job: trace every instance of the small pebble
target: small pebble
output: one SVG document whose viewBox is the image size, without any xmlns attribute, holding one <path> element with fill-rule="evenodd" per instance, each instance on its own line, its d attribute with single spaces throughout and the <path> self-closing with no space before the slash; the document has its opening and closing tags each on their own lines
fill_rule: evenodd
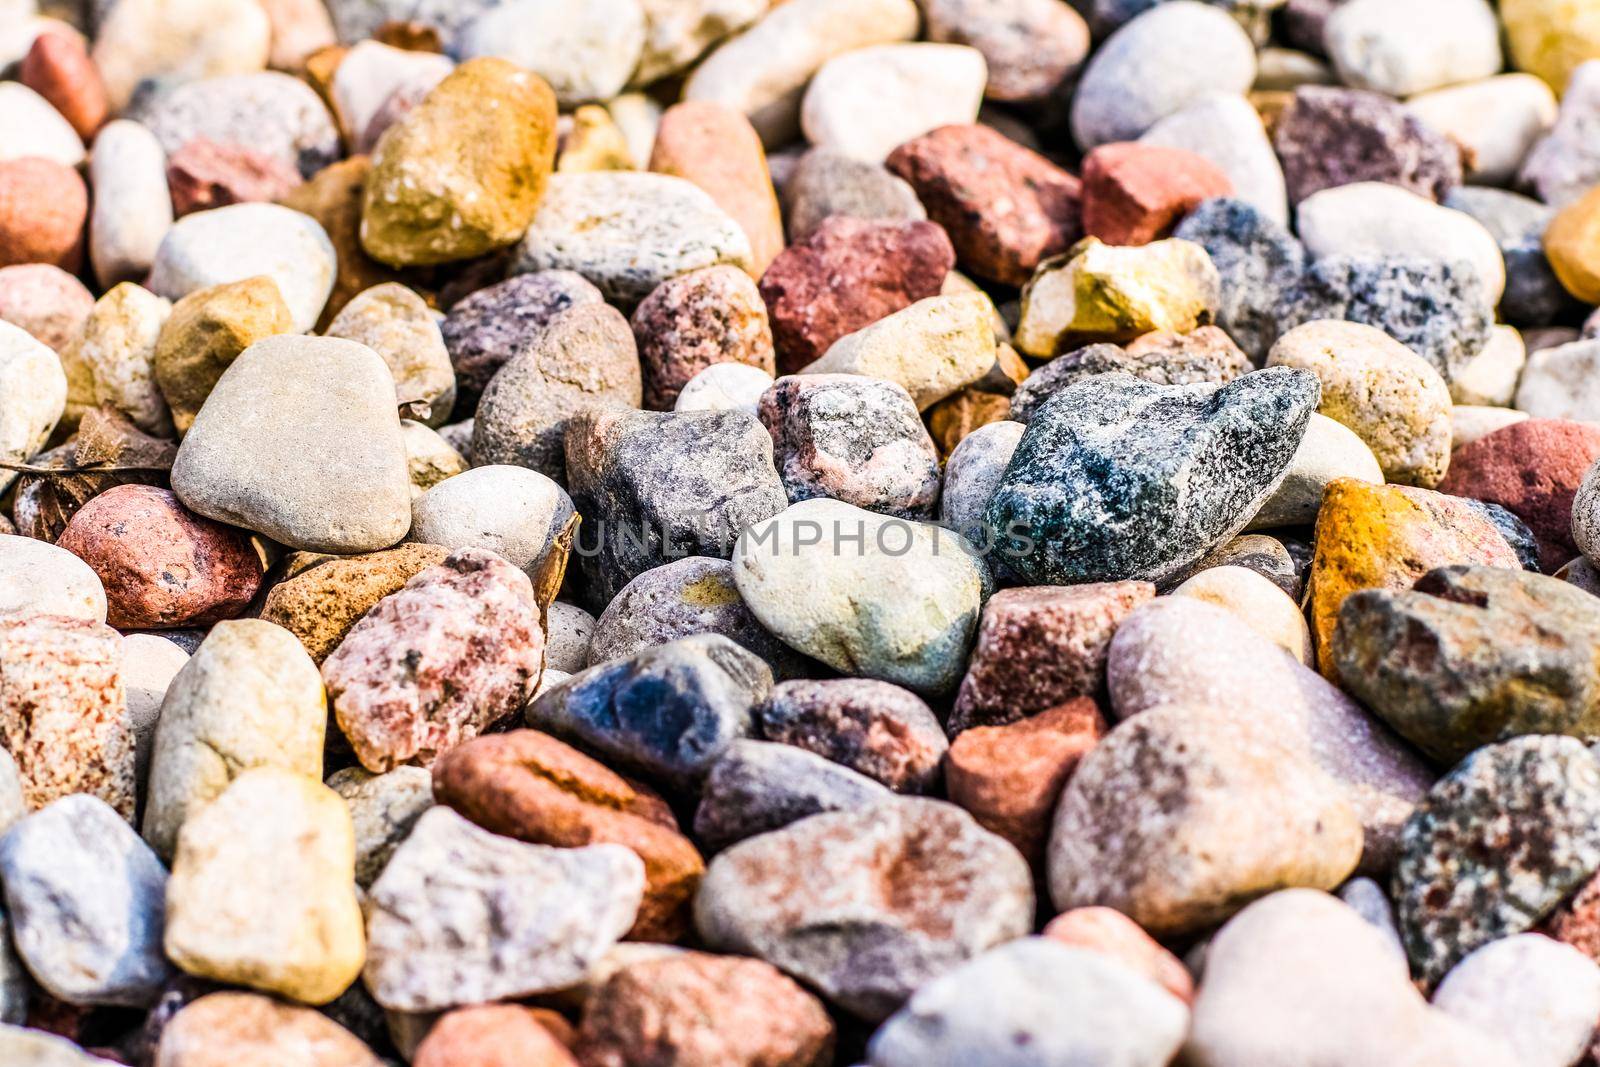
<svg viewBox="0 0 1600 1067">
<path fill-rule="evenodd" d="M 924 793 L 932 791 L 940 779 L 942 764 L 948 747 L 943 728 L 928 705 L 906 689 L 866 678 L 780 681 L 756 712 L 762 738 L 798 747 L 856 771 L 900 793 Z"/>
<path fill-rule="evenodd" d="M 917 43 L 870 46 L 828 60 L 813 77 L 802 101 L 801 124 L 807 140 L 814 146 L 836 150 L 848 156 L 870 162 L 879 162 L 898 146 L 939 127 L 975 121 L 987 78 L 987 65 L 981 51 L 962 45 Z"/>
</svg>

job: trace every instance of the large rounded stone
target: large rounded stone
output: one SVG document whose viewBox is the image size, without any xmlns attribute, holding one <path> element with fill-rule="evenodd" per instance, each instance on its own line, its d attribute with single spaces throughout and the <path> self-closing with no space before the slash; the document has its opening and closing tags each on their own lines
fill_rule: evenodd
<svg viewBox="0 0 1600 1067">
<path fill-rule="evenodd" d="M 78 557 L 45 541 L 13 534 L 0 534 L 0 617 L 43 615 L 77 618 L 104 623 L 107 613 L 106 593 L 98 575 Z"/>
</svg>

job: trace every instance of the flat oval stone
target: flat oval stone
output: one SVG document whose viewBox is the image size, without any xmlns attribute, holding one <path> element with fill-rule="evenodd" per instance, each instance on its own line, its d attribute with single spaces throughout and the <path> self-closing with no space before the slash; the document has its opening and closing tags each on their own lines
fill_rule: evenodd
<svg viewBox="0 0 1600 1067">
<path fill-rule="evenodd" d="M 97 281 L 107 287 L 123 281 L 141 281 L 148 272 L 174 216 L 165 173 L 165 154 L 158 140 L 145 126 L 132 120 L 116 119 L 101 129 L 94 142 L 89 171 L 91 185 L 95 192 L 89 223 L 89 256 Z"/>
</svg>

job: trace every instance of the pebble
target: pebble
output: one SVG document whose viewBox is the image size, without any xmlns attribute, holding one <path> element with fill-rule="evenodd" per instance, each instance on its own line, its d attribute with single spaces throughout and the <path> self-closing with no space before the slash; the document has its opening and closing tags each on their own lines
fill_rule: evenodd
<svg viewBox="0 0 1600 1067">
<path fill-rule="evenodd" d="M 1263 361 L 1279 333 L 1278 320 L 1283 304 L 1304 273 L 1308 257 L 1305 248 L 1283 224 L 1258 207 L 1237 198 L 1215 198 L 1202 203 L 1176 228 L 1175 235 L 1203 246 L 1221 279 L 1214 320 L 1255 361 Z"/>
<path fill-rule="evenodd" d="M 709 851 L 718 851 L 753 836 L 778 830 L 799 820 L 822 812 L 859 810 L 892 798 L 892 793 L 877 781 L 804 749 L 780 743 L 737 738 L 723 751 L 706 776 L 693 824 L 695 836 Z"/>
<path fill-rule="evenodd" d="M 778 147 L 798 134 L 802 96 L 809 81 L 829 59 L 868 46 L 915 38 L 919 24 L 918 7 L 910 0 L 802 0 L 770 9 L 745 30 L 723 42 L 697 65 L 683 86 L 683 100 L 710 100 L 745 113 L 767 146 Z"/>
<path fill-rule="evenodd" d="M 288 630 L 299 640 L 315 663 L 320 664 L 338 647 L 353 625 L 381 600 L 401 589 L 416 573 L 442 562 L 450 550 L 432 544 L 403 544 L 387 551 L 340 558 L 335 556 L 271 586 L 262 604 L 260 618 Z"/>
<path fill-rule="evenodd" d="M 1075 140 L 1086 151 L 1104 143 L 1135 140 L 1162 118 L 1177 112 L 1209 91 L 1244 93 L 1256 78 L 1255 47 L 1246 33 L 1229 14 L 1193 0 L 1177 0 L 1156 5 L 1120 27 L 1088 60 L 1072 100 L 1071 125 Z"/>
<path fill-rule="evenodd" d="M 34 157 L 66 167 L 75 167 L 85 159 L 84 144 L 68 121 L 43 97 L 20 82 L 6 81 L 0 84 L 0 140 L 6 147 L 0 150 L 0 161 L 11 161 Z"/>
<path fill-rule="evenodd" d="M 414 22 L 420 35 L 431 35 L 441 46 L 451 44 L 461 24 L 490 5 L 486 0 L 329 0 L 327 5 L 339 42 L 350 43 L 381 33 L 387 24 L 399 22 Z"/>
<path fill-rule="evenodd" d="M 519 275 L 479 290 L 454 305 L 440 325 L 456 373 L 457 407 L 464 412 L 475 410 L 481 395 L 498 370 L 562 312 L 578 305 L 603 303 L 602 293 L 582 277 L 569 271 L 551 271 Z"/>
<path fill-rule="evenodd" d="M 1246 529 L 1266 529 L 1313 524 L 1320 510 L 1325 489 L 1334 479 L 1349 478 L 1375 484 L 1384 484 L 1384 472 L 1368 444 L 1346 425 L 1318 412 L 1313 414 L 1284 478 L 1250 521 Z M 1460 407 L 1451 407 L 1452 414 L 1460 414 Z"/>
<path fill-rule="evenodd" d="M 398 283 L 385 283 L 360 293 L 344 305 L 325 331 L 325 335 L 359 342 L 373 349 L 386 361 L 393 375 L 402 415 L 437 427 L 448 420 L 455 397 L 455 375 L 439 326 L 425 303 L 415 292 Z"/>
<path fill-rule="evenodd" d="M 1555 121 L 1547 134 L 1534 145 L 1524 160 L 1517 176 L 1519 183 L 1529 188 L 1540 201 L 1557 208 L 1565 207 L 1583 196 L 1600 176 L 1600 156 L 1592 146 L 1593 131 L 1600 126 L 1600 64 L 1586 61 L 1575 69 L 1569 82 L 1554 84 L 1550 87 L 1563 95 Z"/>
<path fill-rule="evenodd" d="M 78 557 L 45 541 L 11 534 L 0 534 L 0 619 L 37 615 L 85 619 L 92 622 L 104 622 L 107 614 L 106 595 L 98 575 Z"/>
<path fill-rule="evenodd" d="M 302 71 L 313 54 L 336 43 L 333 25 L 326 5 L 312 0 L 262 0 L 272 28 L 272 41 L 268 63 L 272 68 L 296 72 Z"/>
<path fill-rule="evenodd" d="M 520 842 L 481 830 L 446 806 L 427 810 L 370 890 L 365 984 L 379 1004 L 392 1011 L 425 1012 L 560 989 L 576 984 L 633 923 L 644 887 L 644 864 L 629 849 L 612 843 L 562 849 Z"/>
<path fill-rule="evenodd" d="M 1137 142 L 1121 142 L 1097 146 L 1085 156 L 1082 167 L 1084 232 L 1112 245 L 1141 245 L 1169 235 L 1176 223 L 1203 200 L 1234 193 L 1229 177 L 1207 160 L 1187 150 Z"/>
<path fill-rule="evenodd" d="M 593 634 L 598 620 L 583 608 L 557 600 L 549 605 L 546 614 L 546 640 L 545 659 L 547 669 L 554 669 L 569 675 L 587 667 Z"/>
<path fill-rule="evenodd" d="M 990 579 L 982 560 L 959 538 L 930 525 L 878 515 L 835 500 L 820 498 L 798 502 L 771 518 L 748 527 L 739 537 L 732 554 L 735 582 L 744 601 L 762 624 L 797 650 L 853 675 L 891 682 L 921 693 L 946 693 L 956 686 Z"/>
<path fill-rule="evenodd" d="M 443 561 L 414 575 L 401 590 L 384 598 L 353 626 L 320 669 L 334 717 L 364 768 L 379 774 L 411 760 L 426 766 L 441 753 L 515 714 L 531 694 L 542 665 L 543 639 L 533 588 L 526 575 L 503 557 L 480 547 L 459 548 Z"/>
<path fill-rule="evenodd" d="M 917 989 L 996 944 L 1026 935 L 1032 924 L 1033 896 L 1027 865 L 1010 845 L 986 831 L 957 807 L 934 799 L 900 798 L 852 811 L 824 813 L 738 844 L 712 861 L 695 902 L 696 928 L 710 947 L 763 959 L 815 989 L 848 1013 L 873 1022 L 889 1016 Z"/>
<path fill-rule="evenodd" d="M 447 57 L 436 53 L 405 50 L 370 38 L 353 44 L 339 61 L 328 89 L 328 98 L 346 143 L 366 154 L 376 145 L 376 137 L 368 139 L 367 133 L 392 96 L 421 89 L 424 96 L 455 68 L 455 64 Z"/>
<path fill-rule="evenodd" d="M 163 859 L 173 856 L 181 827 L 223 792 L 240 773 L 256 767 L 274 767 L 320 780 L 327 714 L 322 686 L 314 665 L 291 633 L 271 623 L 249 619 L 217 623 L 168 686 L 155 731 L 141 833 Z"/>
<path fill-rule="evenodd" d="M 1187 1005 L 1193 1004 L 1196 983 L 1183 964 L 1130 919 L 1114 909 L 1094 906 L 1067 910 L 1058 915 L 1045 925 L 1042 936 L 1073 948 L 1083 949 L 1113 959 L 1152 980 Z"/>
<path fill-rule="evenodd" d="M 1490 943 L 1470 954 L 1447 975 L 1433 997 L 1434 1008 L 1482 1031 L 1499 1036 L 1516 1052 L 1519 1063 L 1549 1067 L 1580 1062 L 1600 1017 L 1600 967 L 1576 950 L 1536 934 L 1519 934 Z"/>
<path fill-rule="evenodd" d="M 1556 213 L 1544 234 L 1543 245 L 1551 268 L 1567 292 L 1585 304 L 1600 303 L 1600 267 L 1588 246 L 1600 228 L 1600 197 L 1586 193 Z"/>
<path fill-rule="evenodd" d="M 1452 449 L 1461 448 L 1493 432 L 1529 418 L 1527 413 L 1507 408 L 1456 404 L 1452 409 Z"/>
<path fill-rule="evenodd" d="M 1160 119 L 1140 136 L 1138 143 L 1187 151 L 1209 161 L 1225 176 L 1235 196 L 1251 204 L 1276 223 L 1285 224 L 1288 218 L 1284 177 L 1259 113 L 1242 97 L 1228 92 L 1215 92 L 1201 96 L 1177 112 Z"/>
<path fill-rule="evenodd" d="M 1589 339 L 1576 341 L 1530 352 L 1527 363 L 1519 380 L 1513 406 L 1532 417 L 1590 422 L 1600 421 L 1600 391 L 1591 386 L 1595 367 L 1600 358 L 1600 340 Z"/>
<path fill-rule="evenodd" d="M 555 738 L 534 730 L 516 730 L 475 739 L 447 752 L 434 767 L 434 788 L 439 801 L 488 831 L 531 843 L 566 848 L 608 843 L 627 847 L 643 861 L 645 886 L 630 937 L 666 943 L 681 937 L 689 924 L 689 906 L 705 868 L 699 852 L 681 832 L 665 801 L 649 789 L 624 778 Z"/>
<path fill-rule="evenodd" d="M 106 120 L 109 108 L 105 88 L 81 38 L 69 33 L 41 32 L 22 61 L 19 71 L 20 82 L 39 93 L 68 121 L 80 138 L 89 143 Z"/>
<path fill-rule="evenodd" d="M 1147 709 L 1114 729 L 1085 756 L 1061 795 L 1048 848 L 1049 885 L 1058 910 L 1095 904 L 1118 908 L 1156 936 L 1182 934 L 1222 921 L 1254 897 L 1287 887 L 1333 888 L 1353 870 L 1362 854 L 1362 823 L 1337 786 L 1271 724 L 1240 721 L 1213 706 L 1174 704 Z"/>
<path fill-rule="evenodd" d="M 1067 352 L 1036 369 L 1017 387 L 1010 404 L 1010 417 L 1020 422 L 1028 422 L 1046 401 L 1083 379 L 1100 374 L 1121 371 L 1157 385 L 1167 386 L 1203 383 L 1225 384 L 1255 369 L 1249 359 L 1218 327 L 1202 326 L 1186 335 L 1159 331 L 1143 334 L 1124 348 L 1103 342 Z"/>
<path fill-rule="evenodd" d="M 1499 25 L 1493 9 L 1483 0 L 1422 0 L 1397 10 L 1380 0 L 1347 0 L 1332 11 L 1324 28 L 1324 45 L 1343 84 L 1400 98 L 1496 75 L 1502 67 Z"/>
<path fill-rule="evenodd" d="M 132 283 L 119 283 L 94 304 L 79 336 L 70 344 L 68 359 L 78 362 L 92 380 L 93 399 L 102 405 L 110 405 L 141 430 L 160 437 L 172 436 L 173 424 L 169 409 L 155 378 L 154 365 L 159 335 L 171 312 L 171 303 Z"/>
<path fill-rule="evenodd" d="M 134 0 L 130 3 L 117 2 L 98 26 L 92 58 L 103 80 L 112 111 L 121 113 L 148 85 L 175 84 L 217 76 L 259 72 L 266 66 L 270 51 L 271 23 L 263 7 L 249 0 Z"/>
<path fill-rule="evenodd" d="M 601 663 L 579 673 L 533 700 L 526 708 L 527 725 L 577 742 L 652 780 L 683 788 L 699 782 L 731 742 L 753 732 L 753 710 L 771 690 L 772 672 L 761 659 L 719 634 L 698 634 L 644 649 L 628 658 Z"/>
<path fill-rule="evenodd" d="M 646 34 L 641 54 L 630 84 L 642 85 L 682 71 L 704 55 L 711 46 L 749 26 L 768 11 L 764 0 L 641 0 L 646 18 Z"/>
<path fill-rule="evenodd" d="M 456 1009 L 440 1017 L 417 1048 L 411 1062 L 417 1067 L 459 1067 L 464 1064 L 505 1065 L 521 1063 L 529 1067 L 576 1067 L 577 1063 L 552 1028 L 544 1025 L 546 1017 L 538 1010 L 511 1004 L 499 1004 Z"/>
<path fill-rule="evenodd" d="M 351 817 L 355 843 L 355 882 L 363 889 L 368 889 L 382 872 L 397 847 L 408 837 L 416 822 L 434 803 L 431 773 L 422 768 L 405 764 L 382 774 L 373 774 L 360 767 L 348 767 L 331 775 L 325 783 L 345 801 Z"/>
<path fill-rule="evenodd" d="M 1573 499 L 1571 533 L 1574 544 L 1585 556 L 1592 559 L 1600 555 L 1600 474 L 1592 466 L 1585 474 Z"/>
<path fill-rule="evenodd" d="M 560 486 L 540 473 L 511 465 L 480 466 L 440 482 L 413 501 L 410 540 L 454 550 L 479 549 L 498 555 L 535 580 L 547 562 L 554 540 L 573 513 L 571 500 Z"/>
<path fill-rule="evenodd" d="M 855 771 L 900 793 L 928 793 L 938 785 L 948 746 L 942 725 L 927 704 L 910 691 L 878 680 L 842 679 L 780 681 L 756 711 L 760 734 L 765 740 L 798 747 Z"/>
<path fill-rule="evenodd" d="M 19 327 L 0 320 L 0 458 L 15 463 L 23 462 L 42 449 L 65 409 L 68 382 L 57 354 Z M 16 472 L 0 472 L 0 490 L 16 479 Z"/>
<path fill-rule="evenodd" d="M 194 290 L 169 306 L 150 357 L 152 375 L 177 430 L 186 433 L 224 372 L 245 350 L 264 338 L 294 332 L 291 312 L 272 278 L 260 275 Z M 141 296 L 138 303 L 150 303 Z"/>
<path fill-rule="evenodd" d="M 1021 422 L 1000 420 L 973 429 L 964 435 L 946 459 L 939 515 L 940 523 L 975 544 L 983 544 L 983 512 L 1026 429 Z"/>
<path fill-rule="evenodd" d="M 466 458 L 439 433 L 420 422 L 404 419 L 400 422 L 408 465 L 408 474 L 413 502 L 422 494 L 447 479 L 466 472 L 469 466 Z"/>
<path fill-rule="evenodd" d="M 1353 322 L 1316 321 L 1292 329 L 1275 343 L 1267 359 L 1269 366 L 1295 367 L 1316 374 L 1321 386 L 1320 413 L 1350 428 L 1369 447 L 1388 481 L 1431 488 L 1440 484 L 1450 463 L 1450 391 L 1443 378 L 1427 361 L 1377 328 Z"/>
<path fill-rule="evenodd" d="M 184 438 L 172 470 L 172 487 L 186 506 L 207 517 L 251 529 L 291 548 L 348 553 L 377 550 L 399 541 L 410 525 L 410 489 L 392 378 L 381 358 L 364 345 L 339 339 L 280 336 L 256 342 L 238 356 L 221 377 Z"/>
<path fill-rule="evenodd" d="M 134 115 L 153 132 L 169 159 L 169 180 L 173 161 L 191 155 L 186 149 L 197 142 L 208 142 L 222 149 L 224 158 L 259 158 L 258 166 L 270 167 L 274 180 L 294 187 L 294 176 L 307 178 L 340 158 L 339 133 L 332 117 L 316 92 L 301 80 L 279 72 L 260 72 L 199 80 L 173 87 L 134 109 Z M 238 155 L 241 148 L 251 156 Z"/>
<path fill-rule="evenodd" d="M 1586 9 L 1572 6 L 1564 0 L 1510 0 L 1501 11 L 1512 59 L 1516 66 L 1540 76 L 1559 92 L 1580 64 L 1596 57 L 1600 33 Z"/>
<path fill-rule="evenodd" d="M 1540 565 L 1550 572 L 1575 556 L 1578 548 L 1573 540 L 1573 499 L 1588 469 L 1600 458 L 1600 428 L 1573 421 L 1529 418 L 1497 430 L 1452 452 L 1449 475 L 1440 486 L 1440 491 L 1502 505 L 1527 523 L 1539 541 Z"/>
<path fill-rule="evenodd" d="M 1483 349 L 1455 373 L 1450 384 L 1451 395 L 1456 404 L 1481 404 L 1495 406 L 1509 405 L 1514 399 L 1518 382 L 1527 361 L 1527 348 L 1521 336 L 1512 326 L 1496 325 Z"/>
<path fill-rule="evenodd" d="M 1129 614 L 1155 596 L 1155 587 L 1147 582 L 1121 581 L 1080 585 L 1024 587 L 1000 590 L 985 603 L 974 646 L 947 724 L 952 737 L 977 726 L 1002 726 L 1021 722 L 1104 691 L 1107 650 L 1118 627 Z"/>
<path fill-rule="evenodd" d="M 1321 190 L 1358 182 L 1387 182 L 1437 201 L 1462 182 L 1461 149 L 1397 101 L 1378 93 L 1344 87 L 1307 85 L 1295 89 L 1291 101 L 1274 123 L 1273 141 L 1284 171 L 1289 199 L 1292 205 Z"/>
<path fill-rule="evenodd" d="M 1301 664 L 1312 665 L 1313 652 L 1310 632 L 1299 606 L 1268 579 L 1247 568 L 1235 564 L 1203 569 L 1174 588 L 1171 595 L 1192 597 L 1224 608 L 1243 620 L 1261 635 L 1296 658 Z"/>
<path fill-rule="evenodd" d="M 79 793 L 98 797 L 125 819 L 132 819 L 136 805 L 135 755 L 121 675 L 121 640 L 111 628 L 90 619 L 25 614 L 0 621 L 0 741 L 15 760 L 28 810 L 36 810 L 59 799 Z"/>
<path fill-rule="evenodd" d="M 488 5 L 485 11 L 462 21 L 452 50 L 467 59 L 489 55 L 507 60 L 547 81 L 562 108 L 613 98 L 623 89 L 637 65 L 646 34 L 645 12 L 639 0 L 596 0 L 576 7 L 559 0 L 512 0 L 506 3 Z"/>
<path fill-rule="evenodd" d="M 934 129 L 951 124 L 975 122 L 987 78 L 987 64 L 981 52 L 966 45 L 917 43 L 876 45 L 855 50 L 829 60 L 815 73 L 802 100 L 801 125 L 810 144 L 839 151 L 851 157 L 871 162 L 881 161 L 896 147 Z"/>
<path fill-rule="evenodd" d="M 1435 785 L 1406 825 L 1393 883 L 1399 921 L 1413 972 L 1425 983 L 1433 986 L 1469 953 L 1493 941 L 1529 930 L 1600 867 L 1600 842 L 1595 829 L 1600 800 L 1600 765 L 1579 740 L 1563 737 L 1524 736 L 1478 749 Z"/>
<path fill-rule="evenodd" d="M 705 191 L 740 227 L 752 250 L 747 270 L 758 279 L 784 247 L 781 211 L 760 138 L 746 117 L 735 109 L 710 101 L 687 101 L 668 108 L 661 117 L 649 159 L 649 171 L 684 178 Z"/>
<path fill-rule="evenodd" d="M 163 1028 L 156 1062 L 162 1067 L 227 1067 L 240 1064 L 292 1064 L 296 1067 L 382 1067 L 382 1062 L 357 1037 L 320 1012 L 288 1004 L 261 995 L 226 990 L 199 997 L 180 1009 Z"/>
<path fill-rule="evenodd" d="M 1122 342 L 1153 331 L 1188 332 L 1210 321 L 1217 313 L 1221 288 L 1218 271 L 1202 247 L 1187 240 L 1163 240 L 1136 247 L 1116 247 L 1090 237 L 1074 247 L 1072 251 L 1041 263 L 1037 272 L 1023 289 L 1021 313 L 1013 341 L 1022 354 L 1047 360 L 1066 348 L 1095 341 Z"/>
<path fill-rule="evenodd" d="M 555 101 L 548 85 L 536 76 L 499 58 L 467 61 L 441 81 L 416 108 L 388 130 L 375 147 L 363 201 L 360 237 L 363 249 L 377 261 L 394 266 L 428 265 L 471 258 L 515 244 L 536 217 L 536 209 L 557 195 L 549 178 L 555 153 Z M 444 145 L 470 146 L 469 150 L 442 151 Z"/>
<path fill-rule="evenodd" d="M 1290 368 L 1269 368 L 1224 385 L 1157 386 L 1120 373 L 1084 379 L 1053 398 L 1034 416 L 987 509 L 986 520 L 997 532 L 1007 566 L 1038 585 L 1133 578 L 1160 581 L 1238 533 L 1287 471 L 1319 393 L 1311 373 Z M 1144 413 L 1160 409 L 1159 424 Z"/>
<path fill-rule="evenodd" d="M 804 675 L 808 661 L 766 630 L 744 603 L 735 584 L 732 566 L 727 560 L 688 555 L 643 572 L 622 588 L 601 613 L 573 671 L 633 656 L 646 649 L 697 634 L 720 634 L 761 658 L 778 678 Z"/>
<path fill-rule="evenodd" d="M 707 369 L 721 365 L 745 366 L 770 378 L 776 369 L 773 336 L 762 295 L 752 277 L 736 267 L 721 264 L 684 274 L 663 283 L 641 302 L 631 319 L 643 378 L 643 404 L 652 410 L 673 410 L 685 387 Z"/>
<path fill-rule="evenodd" d="M 19 327 L 56 352 L 62 352 L 77 338 L 95 302 L 94 298 L 78 279 L 56 267 L 45 264 L 26 264 L 0 268 L 0 318 Z"/>
<path fill-rule="evenodd" d="M 29 157 L 0 160 L 0 267 L 42 262 L 74 273 L 81 267 L 84 248 L 84 229 L 89 209 L 88 189 L 73 168 L 44 158 Z"/>
<path fill-rule="evenodd" d="M 315 1006 L 325 1004 L 346 990 L 360 974 L 365 954 L 362 914 L 355 895 L 353 829 L 343 798 L 318 782 L 280 767 L 260 767 L 244 771 L 218 797 L 191 817 L 180 831 L 167 892 L 164 943 L 167 956 L 188 974 L 243 986 Z"/>
<path fill-rule="evenodd" d="M 741 228 L 705 191 L 689 181 L 666 175 L 629 172 L 562 173 L 552 176 L 515 254 L 514 273 L 568 269 L 586 278 L 609 298 L 627 306 L 636 305 L 660 284 L 680 274 L 723 263 L 746 268 L 752 260 L 750 242 Z"/>
<path fill-rule="evenodd" d="M 898 146 L 885 160 L 889 170 L 909 184 L 932 220 L 946 229 L 962 267 L 980 276 L 1010 285 L 1023 285 L 1043 261 L 1069 250 L 1082 235 L 1080 182 L 1073 175 L 986 125 L 956 125 L 942 127 Z"/>
<path fill-rule="evenodd" d="M 109 1067 L 116 1062 L 88 1054 L 71 1041 L 40 1030 L 0 1023 L 0 1052 L 32 1067 Z"/>
<path fill-rule="evenodd" d="M 922 5 L 926 33 L 930 40 L 971 46 L 981 53 L 988 66 L 988 80 L 983 92 L 986 99 L 1011 103 L 1035 102 L 1048 98 L 1077 72 L 1090 49 L 1089 25 L 1075 9 L 1042 0 L 1012 0 L 998 4 L 983 0 L 932 0 Z"/>
<path fill-rule="evenodd" d="M 1488 185 L 1511 185 L 1535 145 L 1550 131 L 1558 116 L 1556 96 L 1547 84 L 1531 74 L 1500 74 L 1422 93 L 1407 100 L 1407 106 L 1427 124 L 1455 139 L 1467 150 L 1462 154 L 1466 181 Z"/>
<path fill-rule="evenodd" d="M 892 222 L 840 217 L 825 220 L 811 236 L 783 250 L 759 281 L 771 325 L 780 372 L 797 373 L 823 358 L 841 340 L 922 301 L 939 297 L 945 277 L 956 261 L 950 241 L 938 225 L 924 221 Z M 959 308 L 966 304 L 941 302 L 928 308 Z M 825 369 L 849 370 L 852 365 L 839 366 L 839 357 Z M 898 363 L 921 362 L 901 356 Z M 948 328 L 937 316 L 934 325 Z"/>
</svg>

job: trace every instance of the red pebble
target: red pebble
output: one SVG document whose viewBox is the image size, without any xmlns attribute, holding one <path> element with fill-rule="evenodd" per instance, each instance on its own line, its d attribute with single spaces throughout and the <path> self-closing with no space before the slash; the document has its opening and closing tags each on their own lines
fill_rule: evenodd
<svg viewBox="0 0 1600 1067">
<path fill-rule="evenodd" d="M 1102 145 L 1089 153 L 1082 164 L 1084 232 L 1113 245 L 1142 245 L 1168 235 L 1181 219 L 1204 199 L 1232 195 L 1234 187 L 1226 175 L 1208 160 L 1182 149 L 1127 142 Z"/>
<path fill-rule="evenodd" d="M 194 138 L 169 157 L 167 176 L 176 216 L 246 202 L 269 202 L 278 200 L 302 184 L 300 174 L 282 160 L 234 143 L 217 142 L 206 138 Z"/>
<path fill-rule="evenodd" d="M 74 169 L 37 156 L 0 161 L 0 267 L 30 263 L 49 264 L 75 274 L 82 264 L 85 226 L 89 205 L 87 187 Z"/>
<path fill-rule="evenodd" d="M 45 32 L 37 36 L 21 64 L 19 80 L 53 105 L 85 141 L 89 141 L 108 118 L 109 102 L 104 84 L 81 39 L 74 34 L 62 32 Z"/>
<path fill-rule="evenodd" d="M 1092 906 L 1072 909 L 1059 915 L 1044 928 L 1043 936 L 1072 947 L 1097 952 L 1127 965 L 1155 981 L 1187 1004 L 1193 1002 L 1195 994 L 1193 979 L 1181 962 L 1131 919 L 1112 908 Z"/>
</svg>

